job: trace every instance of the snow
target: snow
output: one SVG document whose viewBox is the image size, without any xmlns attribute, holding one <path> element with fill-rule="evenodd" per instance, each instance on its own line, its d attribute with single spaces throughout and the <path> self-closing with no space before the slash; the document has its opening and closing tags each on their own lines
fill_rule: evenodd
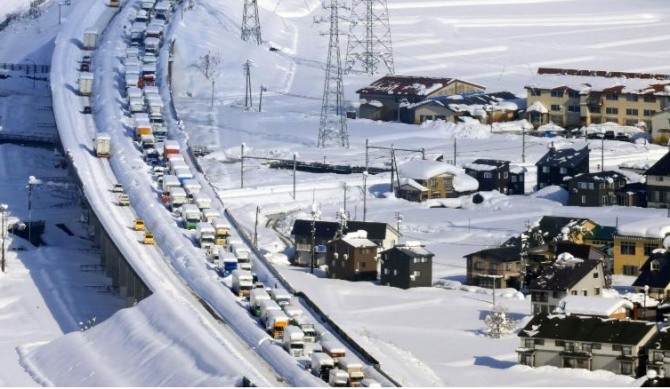
<svg viewBox="0 0 670 389">
<path fill-rule="evenodd" d="M 365 193 L 361 175 L 344 176 L 298 172 L 294 199 L 291 172 L 273 170 L 245 159 L 244 188 L 240 188 L 239 146 L 244 143 L 246 156 L 292 157 L 296 152 L 305 160 L 364 165 L 365 139 L 375 146 L 425 149 L 429 155 L 444 155 L 454 169 L 478 158 L 505 159 L 527 170 L 527 188 L 534 186 L 535 163 L 546 151 L 549 140 L 527 137 L 526 162 L 521 162 L 521 137 L 507 133 L 492 133 L 490 125 L 432 122 L 417 126 L 361 120 L 348 120 L 351 148 L 315 148 L 328 40 L 316 32 L 312 17 L 325 14 L 317 0 L 259 1 L 265 39 L 281 49 L 275 52 L 238 40 L 242 2 L 196 2 L 194 9 L 182 14 L 169 27 L 176 38 L 173 85 L 180 122 L 169 129 L 182 144 L 212 146 L 213 152 L 201 160 L 205 175 L 246 230 L 253 231 L 256 208 L 260 204 L 259 247 L 275 260 L 281 274 L 311 298 L 404 386 L 628 386 L 633 379 L 601 371 L 525 367 L 516 364 L 516 334 L 498 339 L 487 338 L 482 317 L 491 308 L 490 290 L 465 285 L 464 255 L 503 242 L 543 215 L 588 217 L 606 226 L 665 216 L 664 210 L 611 207 L 588 209 L 564 206 L 565 191 L 551 186 L 528 197 L 483 193 L 484 203 L 474 205 L 466 195 L 457 208 L 431 209 L 394 198 L 389 191 L 390 174 L 368 175 Z M 93 124 L 109 130 L 120 154 L 111 166 L 129 192 L 136 212 L 145 216 L 177 274 L 234 315 L 226 323 L 248 327 L 237 341 L 198 314 L 185 309 L 179 289 L 155 294 L 133 307 L 120 310 L 120 298 L 88 292 L 84 285 L 109 283 L 101 274 L 78 274 L 78 265 L 99 261 L 85 239 L 49 232 L 50 246 L 9 253 L 10 272 L 2 276 L 2 327 L 14 331 L 3 345 L 1 381 L 8 386 L 48 385 L 67 386 L 234 386 L 241 372 L 250 372 L 263 387 L 276 384 L 250 355 L 249 340 L 259 342 L 265 334 L 230 295 L 183 233 L 171 232 L 176 221 L 144 189 L 153 186 L 132 143 L 123 139 L 127 119 L 117 105 L 124 96 L 113 88 L 125 49 L 111 41 L 94 57 L 95 83 L 117 92 L 94 96 L 96 123 L 73 121 L 67 128 L 78 147 L 89 148 Z M 521 1 L 474 0 L 445 2 L 388 0 L 398 73 L 465 79 L 493 89 L 523 93 L 523 86 L 534 82 L 536 67 L 557 65 L 610 70 L 669 72 L 667 54 L 657 51 L 659 37 L 649 25 L 665 25 L 670 9 L 653 1 L 596 0 L 569 3 L 545 0 Z M 285 231 L 295 217 L 309 215 L 311 203 L 317 203 L 327 219 L 343 206 L 342 182 L 346 182 L 348 211 L 362 219 L 363 200 L 367 201 L 367 219 L 396 225 L 396 213 L 402 213 L 402 239 L 421 240 L 434 255 L 434 280 L 450 287 L 401 290 L 365 282 L 357 283 L 326 279 L 286 264 L 277 232 Z M 0 32 L 2 62 L 21 63 L 27 58 L 46 65 L 55 45 L 65 45 L 53 35 L 59 29 L 76 31 L 96 22 L 85 13 L 102 10 L 101 5 L 76 0 L 63 8 L 64 24 L 57 27 L 58 4 L 52 2 L 40 23 L 30 20 Z M 51 173 L 51 155 L 31 151 L 35 158 L 21 159 L 22 148 L 0 144 L 3 175 L 17 173 L 2 182 L 2 200 L 24 220 L 27 215 L 25 185 L 30 174 L 40 178 Z M 31 104 L 32 79 L 16 78 L 1 82 L 0 123 L 5 131 L 38 128 L 43 113 Z M 609 169 L 627 161 L 656 160 L 666 153 L 665 147 L 604 141 L 605 164 Z M 100 186 L 91 197 L 127 223 L 107 226 L 112 232 L 136 240 L 126 229 L 135 214 L 111 207 L 106 173 L 92 178 L 100 164 L 87 165 L 81 159 L 80 173 Z M 210 108 L 210 85 L 194 67 L 197 58 L 212 49 L 225 53 L 223 77 L 217 79 L 214 108 Z M 152 286 L 163 285 L 165 263 L 150 250 L 130 245 L 122 247 L 147 262 L 138 269 Z M 66 57 L 50 83 L 62 86 L 53 98 L 71 102 L 77 57 Z M 244 76 L 239 67 L 248 58 L 254 61 L 252 72 L 254 108 L 258 108 L 256 92 L 259 85 L 267 86 L 262 112 L 244 109 Z M 514 317 L 527 320 L 531 303 L 512 291 L 495 291 Z M 265 342 L 258 345 L 258 354 L 271 357 L 291 381 L 301 375 L 284 365 L 286 352 Z M 379 77 L 356 74 L 344 78 L 346 101 L 358 100 L 354 91 Z M 59 222 L 57 201 L 45 195 L 41 200 L 53 205 L 40 209 L 35 201 L 32 213 Z M 100 324 L 82 333 L 77 328 L 86 311 L 96 312 Z M 371 165 L 381 166 L 391 159 L 388 150 L 370 150 Z M 399 167 L 417 157 L 416 153 L 395 151 Z M 79 211 L 69 208 L 68 227 L 78 226 Z M 565 140 L 575 150 L 586 146 L 586 140 Z M 601 140 L 590 144 L 593 154 L 600 154 Z M 2 8 L 29 3 L 4 0 Z M 435 47 L 456 44 L 456 49 L 436 51 Z M 76 234 L 85 238 L 89 232 L 81 225 Z M 632 49 L 631 55 L 620 56 L 621 48 Z M 60 121 L 70 113 L 54 112 Z M 589 43 L 580 39 L 589 30 Z M 98 308 L 107 297 L 108 308 Z"/>
<path fill-rule="evenodd" d="M 398 166 L 398 174 L 401 176 L 414 179 L 425 180 L 444 174 L 458 175 L 463 173 L 463 170 L 447 163 L 425 160 L 413 160 Z"/>
<path fill-rule="evenodd" d="M 621 308 L 633 309 L 634 305 L 631 301 L 621 298 L 610 298 L 598 296 L 586 296 L 570 295 L 563 298 L 559 303 L 556 312 L 557 313 L 580 315 L 603 316 L 608 316 L 614 313 Z"/>
<path fill-rule="evenodd" d="M 654 238 L 665 238 L 670 232 L 670 219 L 658 217 L 659 218 L 651 218 L 623 224 L 619 226 L 617 231 L 620 235 L 641 237 Z"/>
</svg>

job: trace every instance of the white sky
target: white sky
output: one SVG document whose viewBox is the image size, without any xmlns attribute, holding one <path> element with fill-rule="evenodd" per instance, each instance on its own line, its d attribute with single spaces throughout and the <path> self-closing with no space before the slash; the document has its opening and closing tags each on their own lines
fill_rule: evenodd
<svg viewBox="0 0 670 389">
<path fill-rule="evenodd" d="M 274 231 L 264 227 L 269 216 L 285 213 L 274 223 L 280 232 L 288 233 L 295 217 L 308 218 L 312 200 L 318 203 L 325 220 L 332 220 L 343 204 L 343 182 L 347 181 L 347 208 L 353 217 L 363 218 L 362 177 L 297 173 L 297 197 L 293 201 L 291 171 L 275 171 L 245 160 L 244 189 L 240 187 L 240 164 L 221 162 L 238 157 L 244 141 L 246 155 L 303 159 L 364 165 L 366 137 L 371 145 L 412 149 L 424 148 L 428 157 L 442 155 L 453 162 L 454 139 L 458 139 L 456 166 L 480 158 L 501 158 L 529 168 L 528 187 L 534 185 L 534 162 L 545 153 L 549 140 L 527 137 L 526 162 L 521 161 L 521 139 L 513 135 L 494 135 L 479 126 L 382 124 L 363 120 L 349 121 L 350 149 L 315 149 L 328 39 L 320 35 L 328 26 L 313 24 L 313 16 L 327 16 L 317 0 L 260 0 L 263 39 L 283 49 L 278 53 L 238 40 L 242 1 L 196 2 L 196 9 L 176 16 L 172 26 L 176 42 L 174 90 L 177 108 L 191 143 L 217 149 L 203 160 L 207 175 L 235 217 L 253 232 L 256 207 L 260 205 L 259 241 L 262 249 L 280 258 L 284 248 Z M 382 368 L 406 386 L 622 386 L 632 384 L 631 379 L 608 373 L 516 366 L 517 336 L 496 340 L 485 337 L 483 318 L 490 306 L 491 292 L 461 285 L 465 278 L 464 255 L 500 243 L 543 215 L 587 217 L 610 226 L 666 215 L 662 210 L 618 208 L 582 209 L 563 206 L 554 194 L 513 198 L 488 193 L 482 205 L 460 200 L 463 209 L 435 209 L 386 196 L 390 175 L 368 176 L 367 220 L 396 224 L 396 212 L 403 214 L 401 229 L 406 240 L 421 240 L 435 254 L 433 279 L 445 281 L 450 288 L 422 288 L 405 291 L 376 285 L 315 278 L 308 271 L 277 264 L 292 285 L 310 295 L 337 323 L 381 361 Z M 670 37 L 651 33 L 667 23 L 670 7 L 656 1 L 566 1 L 536 0 L 424 1 L 388 0 L 397 74 L 455 77 L 487 86 L 490 91 L 508 90 L 520 94 L 538 65 L 643 72 L 668 73 L 668 54 L 657 47 Z M 36 315 L 37 309 L 1 317 L 0 326 L 6 329 L 37 321 L 40 328 L 21 327 L 26 336 L 9 338 L 4 342 L 2 383 L 9 386 L 45 384 L 84 386 L 229 385 L 237 371 L 254 363 L 245 355 L 238 366 L 231 358 L 239 351 L 234 343 L 217 339 L 193 318 L 164 325 L 185 312 L 169 309 L 173 295 L 160 293 L 132 309 L 123 310 L 90 331 L 70 333 L 81 315 L 100 303 L 54 302 L 48 298 L 57 283 L 23 275 L 13 287 L 4 282 L 2 310 L 12 308 L 10 296 L 29 296 L 36 306 L 47 305 L 52 315 Z M 0 32 L 0 62 L 48 62 L 59 9 L 54 4 L 39 24 L 32 22 Z M 152 182 L 132 169 L 139 159 L 130 141 L 115 143 L 117 155 L 111 162 L 123 183 L 139 182 L 130 194 L 138 213 L 150 214 L 147 223 L 158 231 L 174 222 L 162 212 L 150 211 L 153 198 L 141 190 Z M 50 155 L 35 154 L 35 164 L 18 163 L 11 146 L 3 145 L 1 171 L 7 173 L 17 166 L 16 180 L 4 181 L 1 194 L 20 217 L 26 217 L 24 182 L 28 175 L 52 175 Z M 0 88 L 19 95 L 14 101 L 0 97 L 0 124 L 9 132 L 27 127 L 17 110 L 31 113 L 30 80 L 0 81 Z M 207 296 L 215 296 L 230 313 L 236 310 L 218 281 L 197 256 L 173 262 L 180 276 L 196 280 Z M 656 161 L 667 149 L 648 145 L 606 141 L 603 155 L 607 169 L 624 162 Z M 122 135 L 123 112 L 117 108 L 120 90 L 100 93 L 95 114 L 97 125 L 104 124 L 118 141 Z M 222 54 L 222 75 L 216 82 L 214 109 L 210 108 L 210 85 L 195 68 L 198 58 L 208 52 Z M 69 250 L 76 245 L 62 241 L 61 251 L 47 247 L 10 256 L 13 269 L 30 268 L 34 256 L 52 255 L 76 260 Z M 256 111 L 260 84 L 266 86 L 262 112 L 244 112 L 244 60 L 252 59 L 252 91 Z M 106 41 L 97 68 L 120 71 L 123 46 Z M 509 291 L 497 291 L 513 317 L 522 320 L 530 313 L 530 302 Z M 346 100 L 357 100 L 354 91 L 378 77 L 348 76 L 344 79 Z M 194 249 L 181 247 L 188 237 L 181 235 L 160 247 L 166 252 L 186 254 Z M 90 11 L 77 0 L 64 9 L 64 28 L 76 29 L 67 19 L 72 11 L 78 17 Z M 590 144 L 592 172 L 600 165 L 601 141 Z M 381 166 L 388 161 L 388 151 L 370 150 L 371 165 Z M 73 122 L 88 148 L 91 122 Z M 51 79 L 76 77 L 76 58 L 68 58 L 67 72 Z M 100 85 L 114 86 L 115 73 L 111 70 L 98 78 Z M 553 140 L 567 146 L 583 148 L 583 140 Z M 417 153 L 397 152 L 399 162 L 416 157 Z M 253 329 L 241 337 L 255 340 L 263 330 Z M 156 263 L 141 266 L 146 275 L 158 270 Z M 104 186 L 98 190 L 102 202 L 111 201 Z M 100 309 L 99 317 L 106 318 L 115 308 Z M 39 267 L 40 274 L 62 273 Z M 134 215 L 123 211 L 128 226 Z M 252 321 L 243 315 L 238 319 L 248 325 Z M 91 358 L 94 349 L 105 357 Z M 65 285 L 87 284 L 67 280 Z M 19 364 L 28 367 L 34 381 Z M 80 261 L 96 262 L 90 255 Z M 276 354 L 281 367 L 285 357 Z M 633 280 L 620 278 L 622 285 Z M 57 220 L 59 215 L 42 215 Z M 179 334 L 193 334 L 185 340 Z"/>
</svg>

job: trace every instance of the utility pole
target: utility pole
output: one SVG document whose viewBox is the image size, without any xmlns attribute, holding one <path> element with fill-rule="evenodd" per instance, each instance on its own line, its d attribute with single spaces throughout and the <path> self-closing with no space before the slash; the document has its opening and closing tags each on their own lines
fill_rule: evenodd
<svg viewBox="0 0 670 389">
<path fill-rule="evenodd" d="M 368 150 L 369 140 L 367 137 L 365 140 L 365 171 L 368 171 L 368 167 L 369 161 Z"/>
<path fill-rule="evenodd" d="M 241 187 L 242 188 L 244 188 L 244 178 L 243 180 L 244 174 L 244 151 L 245 145 L 243 142 L 241 145 Z"/>
<path fill-rule="evenodd" d="M 393 147 L 393 145 L 391 145 L 391 179 L 390 188 L 391 192 L 394 192 L 394 182 L 395 164 L 395 150 Z"/>
<path fill-rule="evenodd" d="M 296 198 L 296 171 L 297 163 L 296 159 L 297 157 L 297 153 L 294 152 L 293 155 L 293 200 L 297 199 Z"/>
<path fill-rule="evenodd" d="M 312 274 L 314 273 L 315 257 L 315 242 L 316 226 L 316 222 L 320 216 L 320 212 L 317 208 L 313 202 L 312 206 L 311 217 L 312 215 L 311 226 L 311 250 L 310 273 Z"/>
<path fill-rule="evenodd" d="M 601 142 L 601 172 L 605 171 L 604 170 L 604 135 Z"/>
<path fill-rule="evenodd" d="M 526 133 L 525 128 L 522 128 L 522 163 L 525 163 L 525 137 Z"/>
<path fill-rule="evenodd" d="M 248 59 L 243 66 L 245 75 L 246 82 L 245 93 L 245 110 L 251 110 L 253 103 L 252 104 L 251 79 L 250 70 L 252 61 Z"/>
<path fill-rule="evenodd" d="M 454 137 L 453 150 L 453 157 L 454 155 L 453 161 L 453 165 L 456 166 L 457 152 L 457 139 L 458 138 Z"/>
<path fill-rule="evenodd" d="M 367 204 L 367 182 L 368 172 L 367 170 L 363 172 L 363 219 L 364 223 L 366 220 Z"/>
<path fill-rule="evenodd" d="M 7 204 L 0 204 L 0 213 L 2 224 L 2 245 L 1 247 L 2 255 L 0 263 L 0 268 L 3 273 L 5 272 L 6 264 L 5 254 L 5 250 L 6 230 L 7 230 L 6 221 L 8 206 Z"/>
<path fill-rule="evenodd" d="M 346 213 L 347 203 L 347 193 L 348 187 L 346 182 L 347 181 L 343 182 L 343 190 L 344 194 L 343 199 L 343 208 Z"/>
<path fill-rule="evenodd" d="M 337 0 L 330 0 L 330 5 L 326 6 L 324 0 L 323 7 L 330 10 L 330 22 L 328 56 L 327 59 L 319 129 L 318 136 L 317 147 L 325 147 L 333 143 L 345 148 L 349 148 L 349 140 L 346 119 L 344 112 L 343 71 L 342 67 L 339 44 L 339 16 L 338 11 L 341 7 Z"/>
<path fill-rule="evenodd" d="M 241 30 L 241 39 L 248 42 L 252 37 L 258 45 L 262 45 L 261 32 L 258 10 L 257 0 L 245 0 L 243 10 L 243 20 Z"/>
<path fill-rule="evenodd" d="M 387 0 L 353 0 L 351 4 L 350 25 L 347 47 L 346 57 L 345 72 L 348 73 L 352 70 L 372 75 L 380 72 L 379 66 L 381 62 L 386 69 L 385 73 L 394 74 L 394 65 L 391 33 L 388 14 Z"/>
<path fill-rule="evenodd" d="M 260 89 L 259 107 L 258 112 L 262 112 L 262 108 L 263 92 L 268 90 L 267 89 L 264 85 L 261 84 Z"/>
<path fill-rule="evenodd" d="M 258 220 L 260 208 L 260 206 L 257 206 L 256 209 L 255 219 L 254 234 L 254 246 L 257 250 L 258 248 Z"/>
<path fill-rule="evenodd" d="M 399 233 L 401 232 L 401 226 L 403 221 L 403 217 L 402 213 L 398 212 L 395 212 L 396 222 L 396 226 Z"/>
</svg>

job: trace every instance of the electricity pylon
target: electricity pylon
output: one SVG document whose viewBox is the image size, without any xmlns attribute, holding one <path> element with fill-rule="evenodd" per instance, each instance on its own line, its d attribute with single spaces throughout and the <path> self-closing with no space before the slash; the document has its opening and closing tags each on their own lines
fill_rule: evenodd
<svg viewBox="0 0 670 389">
<path fill-rule="evenodd" d="M 379 72 L 380 63 L 386 67 L 388 74 L 394 74 L 394 65 L 391 34 L 386 0 L 352 0 L 350 22 L 345 67 L 345 73 L 356 71 L 372 75 Z"/>
<path fill-rule="evenodd" d="M 257 0 L 245 0 L 243 11 L 243 18 L 241 30 L 241 39 L 248 42 L 250 38 L 254 38 L 259 46 L 262 42 L 261 35 L 261 31 L 258 12 Z"/>
</svg>

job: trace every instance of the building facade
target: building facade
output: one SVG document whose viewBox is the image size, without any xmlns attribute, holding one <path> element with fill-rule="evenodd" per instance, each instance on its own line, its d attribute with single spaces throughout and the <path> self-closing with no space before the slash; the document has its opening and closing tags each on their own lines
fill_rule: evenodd
<svg viewBox="0 0 670 389">
<path fill-rule="evenodd" d="M 419 242 L 408 242 L 398 245 L 380 253 L 381 264 L 380 285 L 391 286 L 406 289 L 414 287 L 428 287 L 432 286 L 432 261 L 434 254 L 425 249 Z"/>
<path fill-rule="evenodd" d="M 563 149 L 557 149 L 552 146 L 546 154 L 536 162 L 537 170 L 537 188 L 541 189 L 547 186 L 554 185 L 560 186 L 567 190 L 567 184 L 564 179 L 567 177 L 573 177 L 579 174 L 589 173 L 589 152 L 588 145 L 579 150 L 569 148 Z"/>
<path fill-rule="evenodd" d="M 367 239 L 364 231 L 358 231 L 356 232 L 347 234 L 343 237 L 331 241 L 328 245 L 327 260 L 328 268 L 327 277 L 332 278 L 352 281 L 377 280 L 377 258 L 378 248 L 377 244 Z"/>
<path fill-rule="evenodd" d="M 605 171 L 596 173 L 584 173 L 576 175 L 567 181 L 569 195 L 568 200 L 568 205 L 573 206 L 599 207 L 604 206 L 618 205 L 618 199 L 617 195 L 622 188 L 627 184 L 626 176 L 614 171 Z"/>
<path fill-rule="evenodd" d="M 643 174 L 646 176 L 647 196 L 647 207 L 652 208 L 670 208 L 670 153 L 667 153 L 653 165 Z"/>
<path fill-rule="evenodd" d="M 520 262 L 521 260 L 519 247 L 513 246 L 508 247 L 501 247 L 482 250 L 465 256 L 466 260 L 466 284 L 476 286 L 487 288 L 520 288 L 522 276 Z"/>
</svg>

